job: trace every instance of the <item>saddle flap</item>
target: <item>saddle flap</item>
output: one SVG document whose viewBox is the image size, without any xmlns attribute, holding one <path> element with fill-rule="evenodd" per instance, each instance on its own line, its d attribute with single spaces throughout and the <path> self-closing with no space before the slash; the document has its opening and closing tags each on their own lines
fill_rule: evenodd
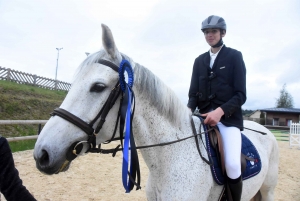
<svg viewBox="0 0 300 201">
<path fill-rule="evenodd" d="M 218 159 L 221 165 L 222 172 L 224 175 L 225 171 L 225 164 L 224 153 L 223 144 L 222 140 L 221 135 L 217 127 L 211 127 L 214 128 L 210 131 L 208 136 L 209 136 L 211 143 L 214 149 L 218 151 L 217 152 Z"/>
<path fill-rule="evenodd" d="M 218 159 L 221 165 L 223 175 L 225 172 L 225 161 L 224 154 L 223 143 L 221 135 L 217 127 L 212 127 L 214 128 L 210 131 L 208 136 L 212 146 L 217 152 Z M 247 160 L 250 161 L 254 161 L 255 159 L 248 157 L 242 153 L 241 154 L 241 172 L 244 172 L 246 169 L 247 164 Z"/>
</svg>

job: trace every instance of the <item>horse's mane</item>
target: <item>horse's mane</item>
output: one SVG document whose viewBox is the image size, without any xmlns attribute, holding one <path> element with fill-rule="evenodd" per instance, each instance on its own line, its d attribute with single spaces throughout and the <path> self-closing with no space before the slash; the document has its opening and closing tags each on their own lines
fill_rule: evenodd
<svg viewBox="0 0 300 201">
<path fill-rule="evenodd" d="M 134 86 L 143 97 L 147 97 L 151 105 L 157 108 L 158 112 L 170 120 L 173 124 L 178 126 L 184 117 L 188 107 L 184 107 L 180 100 L 173 91 L 148 69 L 136 63 L 134 70 L 135 76 Z"/>
<path fill-rule="evenodd" d="M 149 70 L 141 65 L 132 61 L 132 59 L 126 55 L 122 53 L 123 57 L 130 62 L 134 69 L 134 87 L 142 97 L 144 97 L 148 99 L 151 105 L 155 107 L 159 113 L 169 119 L 173 124 L 179 126 L 182 120 L 188 112 L 187 107 L 184 106 L 174 92 L 168 87 L 156 76 Z M 104 59 L 111 60 L 105 51 L 102 50 L 100 51 L 88 56 L 80 65 L 77 72 L 79 72 L 84 66 L 88 66 L 93 63 L 94 63 L 100 58 Z"/>
</svg>

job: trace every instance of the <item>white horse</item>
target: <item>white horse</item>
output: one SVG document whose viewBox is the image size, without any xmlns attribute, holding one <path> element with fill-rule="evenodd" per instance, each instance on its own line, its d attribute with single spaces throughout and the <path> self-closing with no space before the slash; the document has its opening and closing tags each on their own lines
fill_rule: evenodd
<svg viewBox="0 0 300 201">
<path fill-rule="evenodd" d="M 111 90 L 118 81 L 118 74 L 111 68 L 96 61 L 100 59 L 109 61 L 118 66 L 124 56 L 129 61 L 134 69 L 135 80 L 133 89 L 135 93 L 136 107 L 132 125 L 133 133 L 137 146 L 156 144 L 168 142 L 184 138 L 192 135 L 191 112 L 160 79 L 144 67 L 134 62 L 127 56 L 119 52 L 116 46 L 110 29 L 102 24 L 102 40 L 104 49 L 87 57 L 80 66 L 70 90 L 60 107 L 87 122 L 91 122 L 101 109 L 108 97 Z M 198 155 L 195 140 L 191 138 L 171 145 L 142 149 L 141 153 L 149 169 L 149 176 L 146 186 L 146 192 L 148 200 L 152 201 L 160 200 L 164 201 L 185 200 L 193 201 L 198 200 L 203 201 L 210 200 L 217 201 L 223 187 L 216 184 L 212 177 L 210 167 Z M 40 134 L 35 145 L 34 154 L 37 168 L 47 174 L 54 174 L 67 169 L 70 163 L 66 163 L 66 155 L 69 148 L 74 142 L 87 140 L 87 136 L 83 130 L 57 115 L 50 118 Z M 245 121 L 243 126 L 268 133 L 263 135 L 253 131 L 246 130 L 242 131 L 255 145 L 262 160 L 262 168 L 259 174 L 244 181 L 242 199 L 246 201 L 253 200 L 273 201 L 275 187 L 277 183 L 279 158 L 278 157 L 278 146 L 274 135 L 264 127 L 254 122 Z M 105 122 L 96 139 L 98 145 L 110 139 L 114 130 L 120 97 L 109 112 Z M 200 144 L 200 150 L 207 159 L 207 154 L 204 147 Z M 198 129 L 200 125 L 199 119 L 193 118 Z M 86 144 L 82 149 L 87 150 Z"/>
</svg>

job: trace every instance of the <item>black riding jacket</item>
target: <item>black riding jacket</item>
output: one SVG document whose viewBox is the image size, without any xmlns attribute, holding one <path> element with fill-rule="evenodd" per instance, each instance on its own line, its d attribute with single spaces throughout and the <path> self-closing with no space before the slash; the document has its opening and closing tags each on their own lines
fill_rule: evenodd
<svg viewBox="0 0 300 201">
<path fill-rule="evenodd" d="M 241 106 L 246 102 L 246 69 L 241 52 L 231 48 L 229 48 L 224 45 L 218 54 L 212 68 L 210 68 L 210 55 L 208 51 L 196 58 L 194 63 L 189 92 L 189 96 L 188 107 L 194 111 L 198 106 L 200 113 L 206 113 L 219 107 L 225 112 L 220 121 L 227 126 L 234 126 L 243 130 L 243 119 Z"/>
<path fill-rule="evenodd" d="M 11 151 L 11 150 L 7 141 L 5 138 L 0 136 L 0 190 L 1 192 L 5 197 L 7 201 L 36 201 L 36 200 L 30 193 L 22 183 L 22 181 L 19 176 L 18 170 L 15 167 L 13 157 Z"/>
</svg>

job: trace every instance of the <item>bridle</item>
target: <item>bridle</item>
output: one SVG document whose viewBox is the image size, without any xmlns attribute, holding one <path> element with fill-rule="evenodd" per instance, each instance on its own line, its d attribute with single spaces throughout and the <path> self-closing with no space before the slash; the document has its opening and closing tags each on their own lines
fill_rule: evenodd
<svg viewBox="0 0 300 201">
<path fill-rule="evenodd" d="M 129 62 L 122 57 L 123 59 L 119 67 L 110 61 L 100 59 L 96 62 L 107 66 L 119 73 L 119 80 L 111 91 L 107 100 L 99 112 L 89 124 L 68 111 L 61 108 L 57 108 L 52 112 L 52 116 L 56 115 L 62 118 L 83 130 L 88 136 L 87 141 L 74 142 L 67 151 L 66 155 L 66 159 L 58 171 L 59 172 L 69 165 L 72 160 L 74 160 L 83 149 L 83 143 L 87 143 L 89 147 L 86 152 L 101 152 L 101 143 L 96 149 L 96 137 L 100 131 L 110 110 L 114 105 L 122 91 L 123 91 L 120 102 L 119 112 L 118 113 L 114 131 L 111 139 L 104 143 L 108 143 L 114 140 L 120 139 L 122 145 L 123 157 L 122 175 L 123 185 L 127 192 L 131 191 L 135 185 L 137 189 L 141 189 L 140 184 L 140 170 L 138 156 L 132 132 L 132 123 L 135 107 L 134 93 L 131 88 L 133 84 L 133 71 Z M 118 124 L 120 125 L 120 138 L 115 138 Z M 124 73 L 126 69 L 128 76 L 128 83 L 125 82 Z M 123 135 L 124 129 L 125 127 L 124 148 L 123 147 Z M 96 127 L 95 126 L 98 119 L 100 119 Z M 120 145 L 115 148 L 116 151 L 119 148 Z M 120 124 L 118 123 L 120 118 Z"/>
<path fill-rule="evenodd" d="M 88 136 L 88 141 L 76 142 L 71 145 L 67 154 L 67 160 L 70 161 L 75 159 L 80 152 L 83 147 L 82 142 L 88 143 L 90 147 L 87 152 L 95 152 L 96 146 L 96 137 L 101 129 L 106 120 L 106 117 L 111 109 L 115 103 L 120 94 L 120 85 L 119 80 L 111 91 L 108 98 L 103 106 L 99 112 L 95 117 L 90 123 L 85 122 L 85 121 L 66 110 L 61 108 L 56 108 L 51 114 L 51 116 L 58 116 L 78 127 L 85 132 Z M 102 64 L 109 67 L 118 73 L 119 67 L 113 63 L 107 60 L 99 59 L 96 63 Z M 114 138 L 116 133 L 119 117 L 117 120 L 113 134 L 111 138 L 108 142 L 119 139 L 120 138 Z M 101 119 L 97 125 L 95 129 L 95 124 L 98 119 Z"/>
</svg>

